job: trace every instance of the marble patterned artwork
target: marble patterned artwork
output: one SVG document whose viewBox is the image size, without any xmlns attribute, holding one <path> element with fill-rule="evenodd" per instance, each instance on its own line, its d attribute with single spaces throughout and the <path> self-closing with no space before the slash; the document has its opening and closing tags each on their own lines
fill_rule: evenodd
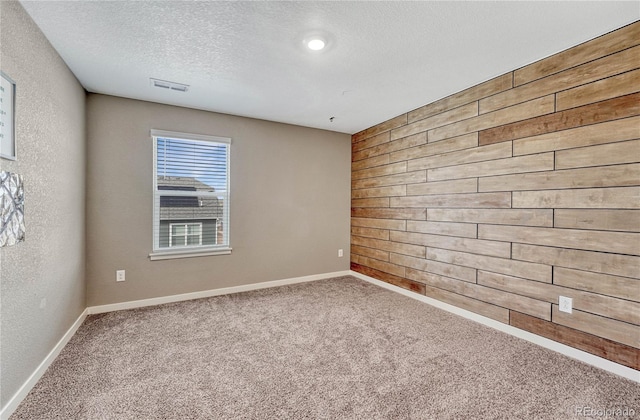
<svg viewBox="0 0 640 420">
<path fill-rule="evenodd" d="M 0 233 L 0 247 L 9 246 L 14 245 L 24 240 L 25 236 L 24 205 L 24 192 L 23 179 L 21 175 L 4 171 L 0 171 L 0 218 L 1 222 Z"/>
</svg>

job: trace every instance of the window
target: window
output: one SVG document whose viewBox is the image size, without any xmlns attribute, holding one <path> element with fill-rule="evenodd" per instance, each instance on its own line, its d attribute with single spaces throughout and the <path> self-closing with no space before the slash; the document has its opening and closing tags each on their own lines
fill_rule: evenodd
<svg viewBox="0 0 640 420">
<path fill-rule="evenodd" d="M 195 245 L 202 245 L 202 223 L 170 223 L 170 234 L 169 238 L 170 240 L 169 247 Z"/>
<path fill-rule="evenodd" d="M 229 160 L 231 139 L 219 137 L 151 130 L 154 146 L 154 187 L 153 222 L 153 252 L 150 256 L 152 260 L 159 259 L 224 254 L 230 253 L 229 238 Z"/>
</svg>

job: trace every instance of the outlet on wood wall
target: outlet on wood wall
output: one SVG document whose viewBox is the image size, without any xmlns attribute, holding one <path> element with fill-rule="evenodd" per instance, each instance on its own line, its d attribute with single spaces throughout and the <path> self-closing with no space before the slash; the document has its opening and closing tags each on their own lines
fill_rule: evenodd
<svg viewBox="0 0 640 420">
<path fill-rule="evenodd" d="M 387 121 L 352 136 L 352 173 L 351 268 L 362 273 L 637 369 L 640 361 L 640 21 L 618 30 Z M 562 295 L 573 299 L 572 314 L 558 311 L 558 299 Z"/>
</svg>

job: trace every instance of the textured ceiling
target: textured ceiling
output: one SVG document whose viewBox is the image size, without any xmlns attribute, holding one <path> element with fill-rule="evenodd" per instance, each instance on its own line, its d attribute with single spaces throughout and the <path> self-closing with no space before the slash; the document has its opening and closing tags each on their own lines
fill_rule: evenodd
<svg viewBox="0 0 640 420">
<path fill-rule="evenodd" d="M 33 1 L 21 0 L 22 4 L 83 85 L 88 91 L 344 132 L 353 133 L 405 112 L 585 41 L 640 18 L 639 2 L 330 2 L 114 1 Z M 187 84 L 191 87 L 186 93 L 163 90 L 150 86 L 149 77 Z M 313 33 L 320 33 L 329 41 L 326 49 L 320 52 L 307 51 L 301 40 Z"/>
</svg>

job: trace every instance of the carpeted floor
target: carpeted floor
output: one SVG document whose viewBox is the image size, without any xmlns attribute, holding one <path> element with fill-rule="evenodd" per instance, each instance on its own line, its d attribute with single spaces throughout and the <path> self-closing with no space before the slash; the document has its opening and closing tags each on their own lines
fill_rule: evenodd
<svg viewBox="0 0 640 420">
<path fill-rule="evenodd" d="M 636 418 L 640 418 L 640 385 L 401 295 L 349 276 L 327 280 L 99 315 L 89 317 L 10 419 L 290 419 L 311 418 L 334 419 L 546 419 L 585 418 L 586 410 L 634 410 Z"/>
</svg>

